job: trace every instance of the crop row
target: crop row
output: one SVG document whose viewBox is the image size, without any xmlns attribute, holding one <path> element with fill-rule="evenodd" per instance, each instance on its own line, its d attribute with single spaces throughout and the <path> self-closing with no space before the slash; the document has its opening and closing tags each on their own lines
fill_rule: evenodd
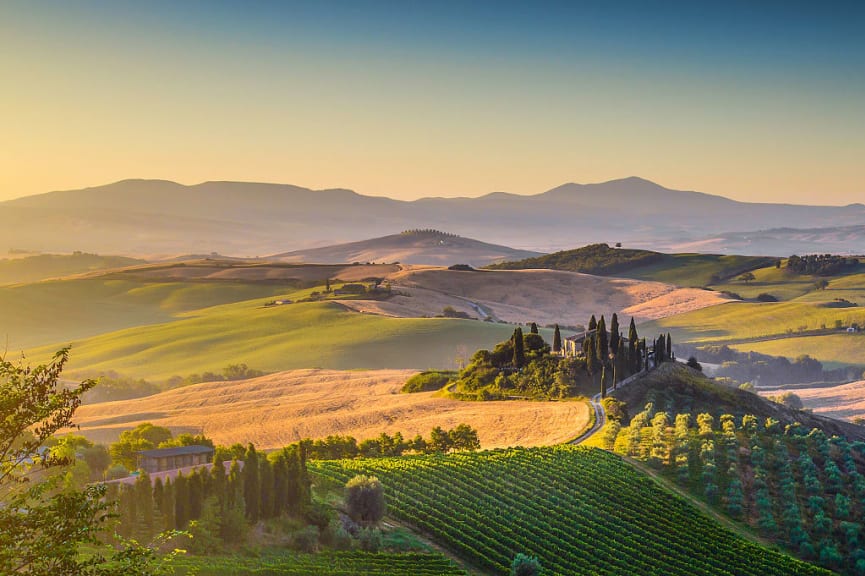
<svg viewBox="0 0 865 576">
<path fill-rule="evenodd" d="M 201 558 L 191 557 L 181 557 L 173 561 L 176 576 L 235 576 L 258 575 L 265 576 L 356 576 L 360 574 L 367 576 L 465 576 L 465 572 L 440 554 L 414 553 L 370 553 L 356 551 L 352 552 L 323 552 L 314 554 L 294 553 L 251 558 L 236 556 Z"/>
<path fill-rule="evenodd" d="M 310 472 L 341 482 L 360 472 L 378 476 L 385 486 L 389 509 L 393 514 L 432 535 L 436 540 L 474 563 L 496 573 L 506 574 L 511 560 L 519 551 L 538 556 L 548 574 L 718 575 L 826 574 L 822 570 L 746 541 L 706 517 L 682 499 L 666 491 L 613 454 L 580 447 L 560 446 L 531 449 L 518 448 L 477 453 L 310 463 Z"/>
</svg>

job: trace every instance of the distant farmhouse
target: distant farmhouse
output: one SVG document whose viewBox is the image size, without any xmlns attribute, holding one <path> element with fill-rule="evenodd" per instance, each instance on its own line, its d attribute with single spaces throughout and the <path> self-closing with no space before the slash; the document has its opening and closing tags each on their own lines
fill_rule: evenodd
<svg viewBox="0 0 865 576">
<path fill-rule="evenodd" d="M 138 468 L 150 473 L 158 472 L 208 464 L 213 460 L 214 449 L 208 446 L 198 445 L 138 451 Z"/>
</svg>

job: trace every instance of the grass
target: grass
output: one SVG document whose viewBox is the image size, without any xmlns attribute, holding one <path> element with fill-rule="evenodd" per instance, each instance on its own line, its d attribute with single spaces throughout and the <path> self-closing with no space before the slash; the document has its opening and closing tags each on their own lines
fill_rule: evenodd
<svg viewBox="0 0 865 576">
<path fill-rule="evenodd" d="M 774 356 L 782 356 L 793 359 L 805 353 L 823 363 L 825 368 L 832 369 L 852 365 L 860 365 L 865 364 L 865 337 L 862 333 L 852 334 L 843 334 L 790 338 L 760 342 L 755 342 L 739 345 L 733 345 L 732 348 L 742 351 L 751 351 Z"/>
<path fill-rule="evenodd" d="M 302 303 L 262 308 L 268 297 L 193 311 L 169 322 L 130 328 L 74 341 L 69 371 L 89 372 L 113 370 L 127 376 L 159 380 L 208 370 L 218 372 L 228 364 L 243 362 L 259 370 L 272 371 L 314 367 L 340 369 L 382 368 L 450 368 L 461 348 L 470 353 L 480 347 L 490 347 L 512 335 L 513 326 L 465 320 L 443 319 L 406 319 L 354 313 L 335 303 Z M 31 350 L 28 355 L 36 361 L 44 359 L 58 346 L 52 345 Z"/>
<path fill-rule="evenodd" d="M 772 259 L 761 257 L 747 256 L 683 253 L 668 255 L 660 262 L 628 270 L 620 275 L 630 278 L 658 281 L 686 287 L 700 287 L 713 284 L 713 277 L 718 276 L 723 278 L 737 275 L 745 271 L 767 265 Z"/>
<path fill-rule="evenodd" d="M 834 328 L 836 320 L 847 326 L 852 322 L 865 323 L 865 308 L 830 308 L 814 303 L 795 302 L 764 303 L 732 302 L 642 324 L 640 333 L 652 334 L 670 331 L 675 342 L 710 343 L 734 342 L 750 339 L 787 336 L 801 330 L 818 330 L 822 328 Z"/>
<path fill-rule="evenodd" d="M 233 282 L 145 282 L 100 277 L 94 278 L 48 281 L 22 285 L 0 287 L 0 338 L 6 339 L 5 348 L 12 352 L 47 344 L 68 342 L 125 328 L 174 320 L 178 314 L 206 307 L 285 293 L 285 286 Z"/>
</svg>

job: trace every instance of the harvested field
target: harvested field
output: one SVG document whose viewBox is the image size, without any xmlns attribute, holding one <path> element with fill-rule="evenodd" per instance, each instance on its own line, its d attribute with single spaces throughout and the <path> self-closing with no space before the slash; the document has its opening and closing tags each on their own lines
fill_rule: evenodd
<svg viewBox="0 0 865 576">
<path fill-rule="evenodd" d="M 75 421 L 81 428 L 79 433 L 99 442 L 114 441 L 121 431 L 145 422 L 168 427 L 177 432 L 202 431 L 220 445 L 251 442 L 264 449 L 280 447 L 305 437 L 318 438 L 333 434 L 349 434 L 360 440 L 376 436 L 383 431 L 411 437 L 419 433 L 426 437 L 434 426 L 450 428 L 464 422 L 476 428 L 483 448 L 548 445 L 564 442 L 578 435 L 589 423 L 589 409 L 587 403 L 577 401 L 555 402 L 516 401 L 464 402 L 437 397 L 432 393 L 400 394 L 401 385 L 416 372 L 405 370 L 343 371 L 310 369 L 283 372 L 245 381 L 205 383 L 173 390 L 146 398 L 82 406 L 77 411 Z"/>
<path fill-rule="evenodd" d="M 805 407 L 811 409 L 816 413 L 838 419 L 851 421 L 858 417 L 865 417 L 865 379 L 851 383 L 825 387 L 780 389 L 763 392 L 760 395 L 780 395 L 788 390 L 800 397 Z"/>
</svg>

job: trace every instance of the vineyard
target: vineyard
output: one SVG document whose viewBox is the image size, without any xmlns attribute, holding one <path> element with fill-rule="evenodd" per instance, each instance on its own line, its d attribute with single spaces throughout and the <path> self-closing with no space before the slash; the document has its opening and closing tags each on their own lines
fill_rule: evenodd
<svg viewBox="0 0 865 576">
<path fill-rule="evenodd" d="M 450 560 L 439 554 L 415 553 L 369 553 L 355 551 L 351 552 L 323 552 L 315 554 L 286 554 L 258 557 L 179 557 L 172 562 L 176 576 L 237 576 L 256 575 L 279 576 L 355 576 L 361 574 L 368 576 L 464 576 L 466 572 L 454 565 Z"/>
<path fill-rule="evenodd" d="M 628 426 L 610 421 L 602 436 L 605 447 L 647 462 L 664 471 L 671 478 L 734 519 L 748 523 L 762 535 L 784 545 L 802 558 L 846 574 L 865 575 L 865 546 L 863 530 L 865 519 L 865 477 L 862 473 L 865 460 L 865 443 L 848 441 L 835 435 L 829 439 L 822 430 L 793 425 L 783 427 L 776 421 L 748 415 L 741 416 L 679 413 L 673 419 L 670 412 L 655 409 L 655 404 L 649 402 L 643 411 L 633 416 Z"/>
<path fill-rule="evenodd" d="M 828 572 L 742 539 L 713 522 L 681 498 L 665 490 L 611 453 L 572 445 L 530 449 L 517 448 L 451 455 L 310 462 L 310 472 L 324 481 L 343 482 L 359 473 L 375 474 L 384 484 L 390 513 L 431 535 L 435 540 L 476 565 L 494 574 L 508 574 L 511 559 L 520 552 L 538 556 L 546 574 L 653 575 L 750 575 L 754 576 L 824 574 Z"/>
</svg>

